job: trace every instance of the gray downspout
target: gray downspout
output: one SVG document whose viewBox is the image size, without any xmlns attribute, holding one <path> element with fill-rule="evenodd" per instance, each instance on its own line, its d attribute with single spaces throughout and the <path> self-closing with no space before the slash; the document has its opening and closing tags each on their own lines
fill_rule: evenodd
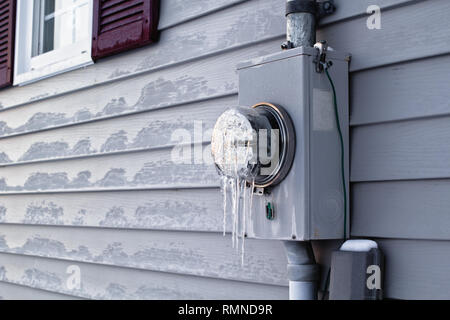
<svg viewBox="0 0 450 320">
<path fill-rule="evenodd" d="M 313 300 L 317 299 L 317 294 L 319 275 L 319 266 L 316 264 L 311 244 L 310 242 L 290 241 L 283 241 L 287 257 L 288 263 L 287 267 L 289 283 L 289 296 L 290 300 Z"/>
<path fill-rule="evenodd" d="M 289 294 L 290 300 L 313 300 L 317 299 L 317 295 L 319 275 L 319 266 L 316 264 L 311 244 L 310 242 L 288 241 L 284 241 L 284 246 L 286 251 L 288 263 Z M 305 12 L 287 12 L 287 42 L 289 48 L 302 47 L 313 47 L 316 41 L 316 17 L 313 13 Z M 311 4 L 304 1 L 303 5 L 307 5 L 316 6 L 316 0 L 310 0 Z M 287 0 L 287 6 L 292 5 L 295 0 Z"/>
</svg>

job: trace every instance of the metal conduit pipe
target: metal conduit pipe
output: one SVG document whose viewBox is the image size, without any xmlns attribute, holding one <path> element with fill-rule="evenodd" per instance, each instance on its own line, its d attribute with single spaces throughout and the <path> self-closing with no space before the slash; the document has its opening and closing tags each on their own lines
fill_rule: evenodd
<svg viewBox="0 0 450 320">
<path fill-rule="evenodd" d="M 289 295 L 290 300 L 313 300 L 317 299 L 317 295 L 319 275 L 319 268 L 315 261 L 312 247 L 310 242 L 284 241 L 284 245 L 287 256 L 288 263 Z M 316 10 L 317 8 L 315 0 L 287 0 L 286 10 L 287 26 L 287 41 L 284 48 L 287 49 L 299 47 L 313 47 L 316 41 Z"/>
<path fill-rule="evenodd" d="M 296 0 L 287 0 L 287 10 L 286 14 L 287 22 L 287 41 L 291 48 L 302 47 L 313 47 L 316 42 L 316 0 L 304 0 L 300 2 Z M 295 12 L 301 10 L 307 11 L 309 12 Z"/>
</svg>

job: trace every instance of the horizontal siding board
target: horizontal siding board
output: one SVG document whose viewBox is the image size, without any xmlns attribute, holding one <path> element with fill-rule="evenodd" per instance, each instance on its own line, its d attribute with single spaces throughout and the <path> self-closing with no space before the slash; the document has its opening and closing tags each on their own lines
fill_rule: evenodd
<svg viewBox="0 0 450 320">
<path fill-rule="evenodd" d="M 237 95 L 227 97 L 150 112 L 134 114 L 108 119 L 102 122 L 91 122 L 83 123 L 77 126 L 62 127 L 55 130 L 46 130 L 32 134 L 18 135 L 0 140 L 0 165 L 23 163 L 40 160 L 57 159 L 61 160 L 72 157 L 102 155 L 119 151 L 148 149 L 167 146 L 173 146 L 178 140 L 177 132 L 189 134 L 192 141 L 205 142 L 210 140 L 210 133 L 216 120 L 225 109 L 237 106 Z M 194 127 L 202 128 L 201 136 L 194 136 Z"/>
<path fill-rule="evenodd" d="M 241 255 L 232 245 L 231 236 L 222 237 L 222 234 L 213 233 L 178 232 L 113 229 L 82 228 L 46 227 L 40 226 L 0 225 L 0 252 L 60 259 L 76 262 L 82 262 L 116 266 L 171 273 L 240 281 L 279 285 L 287 285 L 286 260 L 281 241 L 249 240 L 245 242 L 244 264 L 241 264 Z"/>
<path fill-rule="evenodd" d="M 0 223 L 7 224 L 47 225 L 133 229 L 172 230 L 214 232 L 219 232 L 223 230 L 222 197 L 218 188 L 210 189 L 155 190 L 147 191 L 63 193 L 0 195 Z M 228 227 L 228 231 L 232 230 Z"/>
<path fill-rule="evenodd" d="M 320 20 L 320 25 L 325 26 L 329 24 L 338 22 L 361 16 L 367 16 L 367 8 L 372 5 L 378 5 L 381 9 L 383 11 L 408 5 L 418 2 L 427 0 L 361 0 L 357 1 L 339 0 L 334 0 L 336 8 L 336 12 L 331 15 L 325 17 Z"/>
<path fill-rule="evenodd" d="M 31 103 L 75 91 L 89 88 L 120 79 L 127 79 L 141 73 L 145 73 L 218 54 L 243 47 L 250 47 L 249 51 L 255 50 L 255 45 L 274 40 L 268 52 L 259 55 L 280 51 L 280 44 L 285 36 L 285 2 L 268 0 L 252 0 L 180 25 L 163 31 L 158 44 L 130 52 L 126 55 L 106 59 L 86 68 L 46 79 L 30 85 L 0 92 L 0 104 L 4 109 Z M 344 0 L 340 0 L 341 11 L 327 19 L 323 31 L 319 32 L 319 38 L 336 39 L 333 48 L 359 54 L 356 50 L 364 50 L 363 56 L 373 47 L 368 48 L 371 34 L 355 33 L 357 29 L 366 29 L 366 17 L 346 21 L 351 18 L 365 15 L 366 9 L 375 1 L 365 0 L 353 5 Z M 418 2 L 413 0 L 378 0 L 381 8 L 390 8 Z M 406 37 L 399 37 L 392 40 L 393 47 L 407 47 L 410 39 Z M 416 44 L 415 51 L 429 50 L 432 55 L 436 45 L 430 47 L 427 41 Z M 373 67 L 373 61 L 361 58 L 356 66 L 357 69 Z M 391 63 L 393 52 L 383 52 L 379 59 L 384 59 L 384 63 Z M 389 13 L 399 22 L 398 15 L 403 16 L 403 8 L 398 8 Z M 383 25 L 387 33 L 397 26 Z M 331 32 L 339 26 L 342 30 L 337 34 Z M 433 20 L 437 28 L 442 28 L 437 19 Z M 374 41 L 375 50 L 370 52 L 378 52 L 377 42 Z M 229 68 L 234 68 L 234 64 L 228 64 Z M 437 7 L 437 11 L 446 9 Z M 347 34 L 355 35 L 347 38 Z M 355 63 L 350 66 L 355 69 Z M 325 26 L 331 23 L 330 28 Z M 383 64 L 378 61 L 376 65 Z M 422 27 L 421 31 L 426 32 Z"/>
<path fill-rule="evenodd" d="M 450 262 L 450 246 L 448 241 L 431 241 L 409 240 L 377 239 L 381 249 L 385 255 L 386 271 L 384 284 L 385 288 L 385 297 L 396 299 L 450 299 L 450 280 L 448 275 Z"/>
<path fill-rule="evenodd" d="M 450 117 L 437 118 L 408 121 L 356 127 L 352 131 L 351 180 L 355 182 L 362 181 L 372 181 L 414 179 L 426 179 L 450 177 L 450 147 L 449 143 L 450 135 Z"/>
<path fill-rule="evenodd" d="M 420 180 L 418 181 L 401 181 L 389 182 L 355 183 L 352 187 L 352 208 L 351 235 L 358 237 L 371 237 L 417 239 L 450 240 L 450 214 L 448 208 L 450 208 L 450 180 Z"/>
<path fill-rule="evenodd" d="M 59 294 L 44 290 L 37 289 L 26 286 L 9 283 L 0 281 L 0 300 L 73 300 L 77 299 L 76 297 L 67 295 Z"/>
<path fill-rule="evenodd" d="M 276 286 L 234 281 L 227 281 L 218 279 L 165 273 L 84 263 L 26 256 L 22 255 L 0 253 L 0 268 L 3 272 L 2 280 L 17 284 L 90 299 L 227 299 L 287 299 L 289 290 L 284 286 Z M 68 277 L 67 268 L 73 265 L 80 267 L 81 281 L 81 288 L 68 289 L 67 282 Z"/>
<path fill-rule="evenodd" d="M 21 166 L 6 167 L 1 170 L 0 177 L 0 190 L 4 192 L 45 191 L 108 190 L 114 190 L 152 188 L 210 187 L 219 185 L 219 178 L 211 160 L 210 145 L 203 146 L 203 158 L 201 164 L 196 164 L 193 155 L 188 151 L 184 153 L 190 156 L 185 164 L 174 159 L 179 153 L 173 148 L 144 152 L 130 153 L 92 158 L 75 159 L 64 161 L 37 163 Z"/>
<path fill-rule="evenodd" d="M 188 1 L 182 0 L 162 0 L 160 6 L 160 19 L 158 29 L 163 30 L 188 21 L 197 18 L 210 14 L 216 11 L 224 10 L 225 8 L 250 0 L 211 0 L 207 1 L 203 0 L 192 0 Z"/>
<path fill-rule="evenodd" d="M 450 54 L 441 57 L 437 57 L 406 63 L 392 65 L 380 68 L 353 73 L 351 77 L 352 98 L 351 125 L 355 126 L 392 121 L 404 120 L 425 117 L 440 116 L 450 114 L 450 91 L 448 87 L 448 76 L 450 72 Z"/>
</svg>

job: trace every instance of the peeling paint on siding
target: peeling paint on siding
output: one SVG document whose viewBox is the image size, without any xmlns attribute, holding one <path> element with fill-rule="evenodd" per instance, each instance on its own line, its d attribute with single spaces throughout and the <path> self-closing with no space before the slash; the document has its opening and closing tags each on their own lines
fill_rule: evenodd
<svg viewBox="0 0 450 320">
<path fill-rule="evenodd" d="M 26 214 L 24 218 L 23 223 L 34 223 L 51 224 L 56 225 L 63 224 L 61 218 L 63 214 L 63 209 L 52 202 L 48 203 L 43 200 L 41 204 L 33 204 L 28 206 Z"/>
</svg>

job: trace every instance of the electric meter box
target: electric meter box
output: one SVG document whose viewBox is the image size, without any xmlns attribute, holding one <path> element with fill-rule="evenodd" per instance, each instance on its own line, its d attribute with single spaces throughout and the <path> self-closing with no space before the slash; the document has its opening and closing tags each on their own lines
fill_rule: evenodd
<svg viewBox="0 0 450 320">
<path fill-rule="evenodd" d="M 289 114 L 295 129 L 295 156 L 288 174 L 282 182 L 253 196 L 252 211 L 246 225 L 246 235 L 251 238 L 287 240 L 315 240 L 344 238 L 344 227 L 348 230 L 349 212 L 344 213 L 344 194 L 341 169 L 341 147 L 336 121 L 332 88 L 325 72 L 318 73 L 316 69 L 317 49 L 300 47 L 239 64 L 238 68 L 239 78 L 239 106 L 244 107 L 251 107 L 263 102 L 282 107 Z M 336 88 L 338 109 L 344 144 L 344 161 L 347 205 L 349 194 L 349 129 L 348 120 L 349 116 L 348 71 L 350 55 L 328 50 L 325 60 L 334 63 L 328 70 Z"/>
</svg>

